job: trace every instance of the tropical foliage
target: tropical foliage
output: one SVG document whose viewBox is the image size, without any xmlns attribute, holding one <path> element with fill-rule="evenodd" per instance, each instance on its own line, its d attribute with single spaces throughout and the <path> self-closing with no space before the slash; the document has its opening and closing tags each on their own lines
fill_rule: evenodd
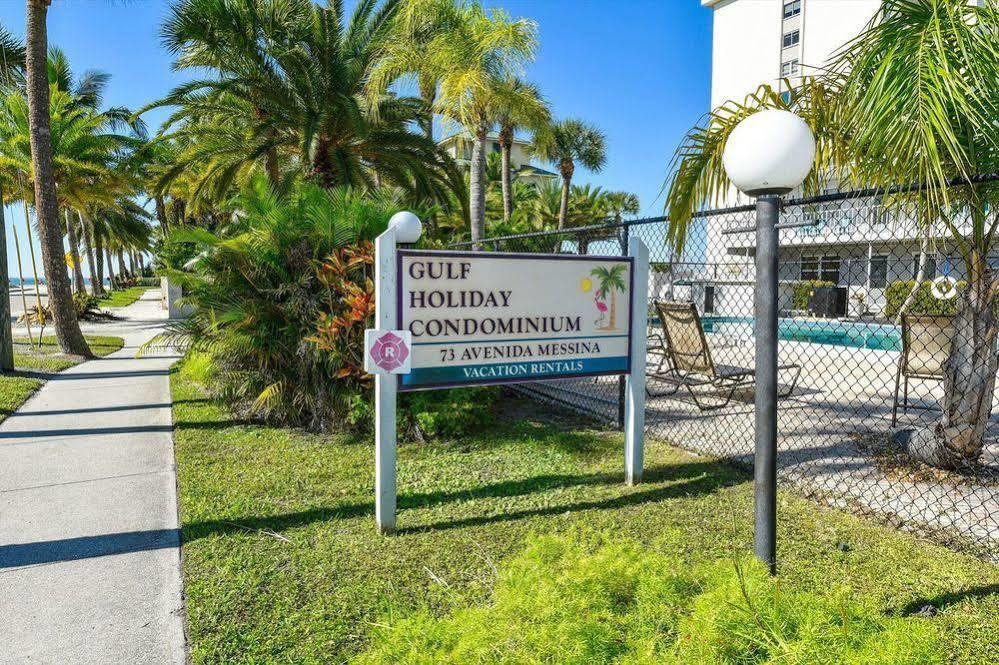
<svg viewBox="0 0 999 665">
<path fill-rule="evenodd" d="M 166 274 L 183 285 L 187 302 L 192 306 L 192 316 L 171 323 L 168 333 L 159 342 L 172 342 L 207 357 L 213 366 L 212 389 L 234 407 L 276 422 L 326 428 L 341 420 L 371 381 L 363 372 L 363 332 L 374 312 L 371 240 L 384 229 L 400 203 L 387 191 L 374 196 L 349 188 L 326 189 L 308 183 L 285 198 L 278 196 L 262 173 L 252 179 L 242 193 L 228 205 L 235 214 L 231 222 L 217 231 L 191 227 L 173 230 L 171 241 L 192 243 L 197 255 L 189 271 L 166 270 Z"/>
<path fill-rule="evenodd" d="M 216 200 L 255 171 L 265 172 L 273 188 L 283 188 L 290 179 L 305 177 L 326 188 L 341 186 L 372 189 L 384 184 L 400 188 L 418 201 L 450 202 L 449 194 L 463 195 L 462 181 L 452 161 L 439 150 L 431 138 L 411 131 L 409 123 L 420 121 L 424 108 L 419 99 L 387 93 L 369 99 L 364 90 L 393 27 L 400 1 L 360 2 L 349 16 L 340 1 L 320 6 L 310 0 L 181 0 L 172 7 L 162 30 L 163 41 L 175 56 L 175 68 L 197 73 L 200 77 L 180 86 L 150 107 L 168 106 L 177 108 L 164 126 L 162 139 L 176 146 L 172 164 L 164 170 L 157 186 L 161 190 L 183 175 L 193 178 L 191 201 Z"/>
<path fill-rule="evenodd" d="M 127 198 L 136 191 L 138 183 L 129 165 L 144 136 L 144 127 L 123 108 L 102 108 L 102 100 L 109 77 L 101 72 L 89 71 L 78 77 L 74 75 L 65 54 L 55 47 L 48 55 L 49 106 L 51 169 L 56 186 L 56 202 L 60 210 L 61 235 L 67 235 L 69 251 L 64 261 L 73 274 L 76 295 L 85 294 L 84 265 L 89 266 L 94 295 L 102 295 L 105 269 L 106 249 L 138 253 L 148 249 L 151 230 L 146 222 L 123 229 L 109 223 L 108 217 L 123 208 L 138 207 Z M 0 173 L 7 183 L 8 201 L 22 201 L 30 225 L 27 206 L 35 201 L 29 104 L 23 86 L 23 77 L 15 76 L 0 95 Z"/>
<path fill-rule="evenodd" d="M 64 54 L 53 48 L 46 62 L 51 139 L 50 182 L 61 237 L 70 246 L 59 267 L 73 274 L 78 305 L 87 301 L 84 272 L 94 275 L 94 295 L 100 295 L 105 278 L 117 289 L 135 284 L 147 270 L 143 254 L 155 245 L 157 271 L 182 284 L 193 316 L 173 325 L 167 337 L 192 350 L 211 371 L 214 391 L 242 410 L 275 421 L 318 427 L 369 419 L 368 378 L 361 366 L 362 335 L 373 309 L 371 240 L 392 213 L 402 208 L 419 210 L 427 221 L 427 243 L 438 244 L 492 234 L 592 224 L 638 211 L 635 196 L 574 184 L 563 163 L 564 186 L 533 184 L 516 178 L 510 161 L 516 132 L 548 133 L 551 112 L 538 87 L 519 77 L 537 49 L 537 24 L 469 0 L 368 0 L 350 5 L 339 0 L 178 0 L 171 5 L 159 32 L 176 68 L 191 78 L 136 113 L 103 104 L 108 75 L 97 71 L 75 76 Z M 12 60 L 0 98 L 0 172 L 14 198 L 29 206 L 35 203 L 33 128 L 29 126 L 26 50 L 0 33 L 0 47 Z M 444 435 L 456 431 L 452 421 L 481 422 L 489 410 L 445 409 L 415 398 L 409 418 L 419 431 Z M 478 146 L 466 172 L 434 141 L 434 121 L 469 132 Z M 152 140 L 145 137 L 144 113 L 161 107 L 170 113 Z M 571 159 L 597 170 L 604 157 L 570 146 Z M 483 139 L 497 130 L 499 155 L 486 157 Z"/>
</svg>

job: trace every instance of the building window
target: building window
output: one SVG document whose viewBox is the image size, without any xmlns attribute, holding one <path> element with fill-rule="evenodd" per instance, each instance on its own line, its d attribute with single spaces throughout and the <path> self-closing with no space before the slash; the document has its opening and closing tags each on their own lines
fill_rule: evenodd
<svg viewBox="0 0 999 665">
<path fill-rule="evenodd" d="M 885 288 L 887 281 L 887 277 L 888 255 L 872 255 L 870 262 L 870 288 Z"/>
<path fill-rule="evenodd" d="M 823 281 L 838 284 L 840 275 L 841 261 L 840 257 L 833 255 L 818 257 L 803 257 L 801 261 L 801 281 Z"/>
<path fill-rule="evenodd" d="M 795 17 L 801 13 L 801 0 L 795 0 L 788 2 L 784 2 L 783 9 L 783 19 L 786 20 Z"/>
<path fill-rule="evenodd" d="M 800 30 L 797 29 L 790 32 L 784 34 L 782 40 L 782 48 L 788 48 L 797 45 L 800 41 Z"/>
<path fill-rule="evenodd" d="M 839 283 L 841 261 L 838 256 L 825 256 L 821 259 L 819 279 L 823 281 L 835 284 Z"/>
<path fill-rule="evenodd" d="M 800 272 L 802 281 L 813 281 L 818 280 L 819 270 L 819 259 L 816 257 L 804 257 L 801 261 L 801 268 Z"/>
<path fill-rule="evenodd" d="M 495 153 L 501 153 L 502 149 L 500 144 L 497 142 L 492 142 L 491 146 L 492 148 L 492 152 Z"/>
<path fill-rule="evenodd" d="M 935 278 L 936 274 L 936 257 L 927 255 L 926 258 L 924 278 L 928 280 Z M 920 260 L 920 254 L 913 254 L 912 271 L 912 279 L 914 280 L 918 277 Z"/>
<path fill-rule="evenodd" d="M 793 59 L 789 61 L 783 62 L 781 66 L 781 76 L 785 77 L 797 75 L 799 70 L 799 59 Z"/>
</svg>

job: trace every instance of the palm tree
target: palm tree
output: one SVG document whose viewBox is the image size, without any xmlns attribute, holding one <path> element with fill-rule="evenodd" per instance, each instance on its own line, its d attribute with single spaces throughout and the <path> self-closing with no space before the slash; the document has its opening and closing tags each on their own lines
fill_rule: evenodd
<svg viewBox="0 0 999 665">
<path fill-rule="evenodd" d="M 615 223 L 621 224 L 624 215 L 636 215 L 640 210 L 640 202 L 638 196 L 632 193 L 624 192 L 610 192 L 605 195 L 607 214 L 613 218 Z"/>
<path fill-rule="evenodd" d="M 568 216 L 570 189 L 577 162 L 591 171 L 598 172 L 603 168 L 606 160 L 605 136 L 593 126 L 576 119 L 565 119 L 552 124 L 535 136 L 535 152 L 542 159 L 557 165 L 562 177 L 562 189 L 558 229 L 565 229 Z"/>
<path fill-rule="evenodd" d="M 197 72 L 201 77 L 183 84 L 149 107 L 176 106 L 162 129 L 164 137 L 176 140 L 182 149 L 173 166 L 161 179 L 161 187 L 182 174 L 194 171 L 201 177 L 193 196 L 197 199 L 210 194 L 222 199 L 255 171 L 262 170 L 278 191 L 296 176 L 307 176 L 325 188 L 346 184 L 369 189 L 385 184 L 402 188 L 418 199 L 449 204 L 451 193 L 464 195 L 460 176 L 454 163 L 428 137 L 412 132 L 410 124 L 419 120 L 424 107 L 420 99 L 384 93 L 371 102 L 367 94 L 367 81 L 392 30 L 400 0 L 358 2 L 352 15 L 346 16 L 341 1 L 320 6 L 309 0 L 181 0 L 173 6 L 161 32 L 166 46 L 176 56 L 175 68 Z"/>
<path fill-rule="evenodd" d="M 942 222 L 968 269 L 968 286 L 960 296 L 949 360 L 945 363 L 941 420 L 930 427 L 915 431 L 909 442 L 909 454 L 936 466 L 949 468 L 977 461 L 981 455 L 999 361 L 994 340 L 999 329 L 994 310 L 994 274 L 986 259 L 995 247 L 999 221 L 995 219 L 999 187 L 974 181 L 974 176 L 999 171 L 999 141 L 995 129 L 999 114 L 999 55 L 994 42 L 999 30 L 999 10 L 993 2 L 979 6 L 959 0 L 886 0 L 865 30 L 841 50 L 829 73 L 793 89 L 789 99 L 766 87 L 743 105 L 729 105 L 714 112 L 708 125 L 693 129 L 677 154 L 667 200 L 673 240 L 682 247 L 687 222 L 698 205 L 724 196 L 731 188 L 719 159 L 728 135 L 742 117 L 764 108 L 787 108 L 799 112 L 816 132 L 819 145 L 812 181 L 833 175 L 858 185 L 879 187 L 916 182 L 922 188 L 907 196 L 885 196 L 883 206 L 918 211 L 917 218 L 924 229 Z M 965 219 L 970 218 L 970 234 L 961 230 Z"/>
<path fill-rule="evenodd" d="M 597 279 L 599 284 L 598 293 L 606 297 L 609 293 L 610 297 L 609 317 L 607 324 L 602 330 L 616 330 L 616 293 L 627 289 L 624 279 L 625 266 L 619 264 L 611 268 L 601 267 L 592 269 L 590 275 Z"/>
<path fill-rule="evenodd" d="M 93 357 L 77 321 L 63 256 L 55 178 L 53 172 L 49 99 L 50 91 L 47 70 L 47 11 L 50 0 L 27 0 L 26 57 L 26 83 L 27 103 L 30 110 L 30 142 L 35 205 L 48 290 L 49 308 L 53 315 L 57 340 L 63 352 Z"/>
<path fill-rule="evenodd" d="M 81 103 L 78 96 L 62 91 L 53 83 L 50 98 L 52 172 L 56 180 L 57 204 L 62 208 L 71 256 L 71 263 L 78 291 L 84 289 L 80 245 L 80 237 L 88 237 L 84 214 L 92 206 L 111 201 L 133 189 L 134 182 L 122 161 L 130 149 L 140 144 L 138 137 L 118 133 L 112 128 L 119 125 L 116 115 L 96 111 Z M 20 91 L 14 90 L 0 99 L 0 157 L 4 169 L 30 180 L 32 171 L 29 135 L 29 117 L 27 103 Z M 90 272 L 96 276 L 95 264 L 91 261 Z"/>
<path fill-rule="evenodd" d="M 402 0 L 389 35 L 384 41 L 381 54 L 371 71 L 367 84 L 369 100 L 376 102 L 388 92 L 390 86 L 401 79 L 411 78 L 415 80 L 423 106 L 419 124 L 425 136 L 429 139 L 434 140 L 434 111 L 441 68 L 434 48 L 459 22 L 462 16 L 459 5 L 453 0 Z M 372 110 L 378 110 L 375 103 Z"/>
<path fill-rule="evenodd" d="M 469 183 L 469 202 L 472 240 L 479 240 L 485 236 L 485 195 L 486 137 L 492 125 L 498 96 L 502 95 L 501 83 L 516 74 L 522 65 L 533 58 L 537 43 L 535 22 L 525 19 L 514 20 L 501 10 L 485 10 L 479 4 L 459 5 L 460 18 L 429 46 L 434 58 L 434 71 L 438 74 L 439 88 L 435 109 L 438 113 L 464 126 L 473 139 Z"/>
<path fill-rule="evenodd" d="M 512 146 L 516 130 L 523 129 L 537 130 L 550 121 L 550 111 L 537 86 L 517 78 L 510 78 L 497 84 L 492 110 L 494 119 L 499 128 L 498 140 L 501 150 L 501 179 L 503 198 L 503 222 L 509 222 L 513 211 L 513 197 L 511 159 Z"/>
</svg>

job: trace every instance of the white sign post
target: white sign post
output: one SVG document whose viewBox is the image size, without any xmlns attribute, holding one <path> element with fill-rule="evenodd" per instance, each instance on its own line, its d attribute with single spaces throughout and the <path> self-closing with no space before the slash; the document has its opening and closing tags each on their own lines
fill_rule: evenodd
<svg viewBox="0 0 999 665">
<path fill-rule="evenodd" d="M 625 395 L 625 458 L 626 484 L 633 485 L 641 481 L 644 459 L 644 429 L 645 419 L 647 336 L 648 303 L 647 298 L 649 271 L 649 250 L 639 238 L 631 237 L 629 241 L 629 255 L 633 258 L 634 282 L 631 295 L 632 324 L 631 333 L 631 359 L 632 371 L 626 376 Z"/>
<path fill-rule="evenodd" d="M 419 238 L 419 220 L 409 213 L 399 213 L 376 241 L 376 330 L 366 331 L 365 368 L 376 376 L 376 521 L 383 534 L 396 529 L 396 393 L 406 391 L 626 374 L 625 419 L 625 479 L 628 484 L 640 483 L 643 467 L 648 274 L 648 250 L 639 239 L 630 239 L 628 257 L 436 251 L 397 249 L 398 242 L 413 243 Z"/>
<path fill-rule="evenodd" d="M 392 533 L 396 526 L 396 458 L 397 438 L 396 427 L 397 377 L 391 374 L 378 372 L 375 376 L 375 427 L 376 449 L 375 509 L 378 528 L 383 533 Z M 395 298 L 397 286 L 397 277 L 395 268 L 397 237 L 395 229 L 391 227 L 375 240 L 376 275 L 375 279 L 376 301 L 376 323 L 378 331 L 391 331 L 396 329 L 396 317 Z"/>
</svg>

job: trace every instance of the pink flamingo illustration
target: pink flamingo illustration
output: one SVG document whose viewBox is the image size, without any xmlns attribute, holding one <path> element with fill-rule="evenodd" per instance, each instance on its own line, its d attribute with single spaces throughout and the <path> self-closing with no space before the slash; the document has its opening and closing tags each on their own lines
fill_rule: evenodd
<svg viewBox="0 0 999 665">
<path fill-rule="evenodd" d="M 600 315 L 595 322 L 596 327 L 600 327 L 603 325 L 608 308 L 606 304 L 601 299 L 603 292 L 598 290 L 595 295 L 594 301 Z"/>
</svg>

